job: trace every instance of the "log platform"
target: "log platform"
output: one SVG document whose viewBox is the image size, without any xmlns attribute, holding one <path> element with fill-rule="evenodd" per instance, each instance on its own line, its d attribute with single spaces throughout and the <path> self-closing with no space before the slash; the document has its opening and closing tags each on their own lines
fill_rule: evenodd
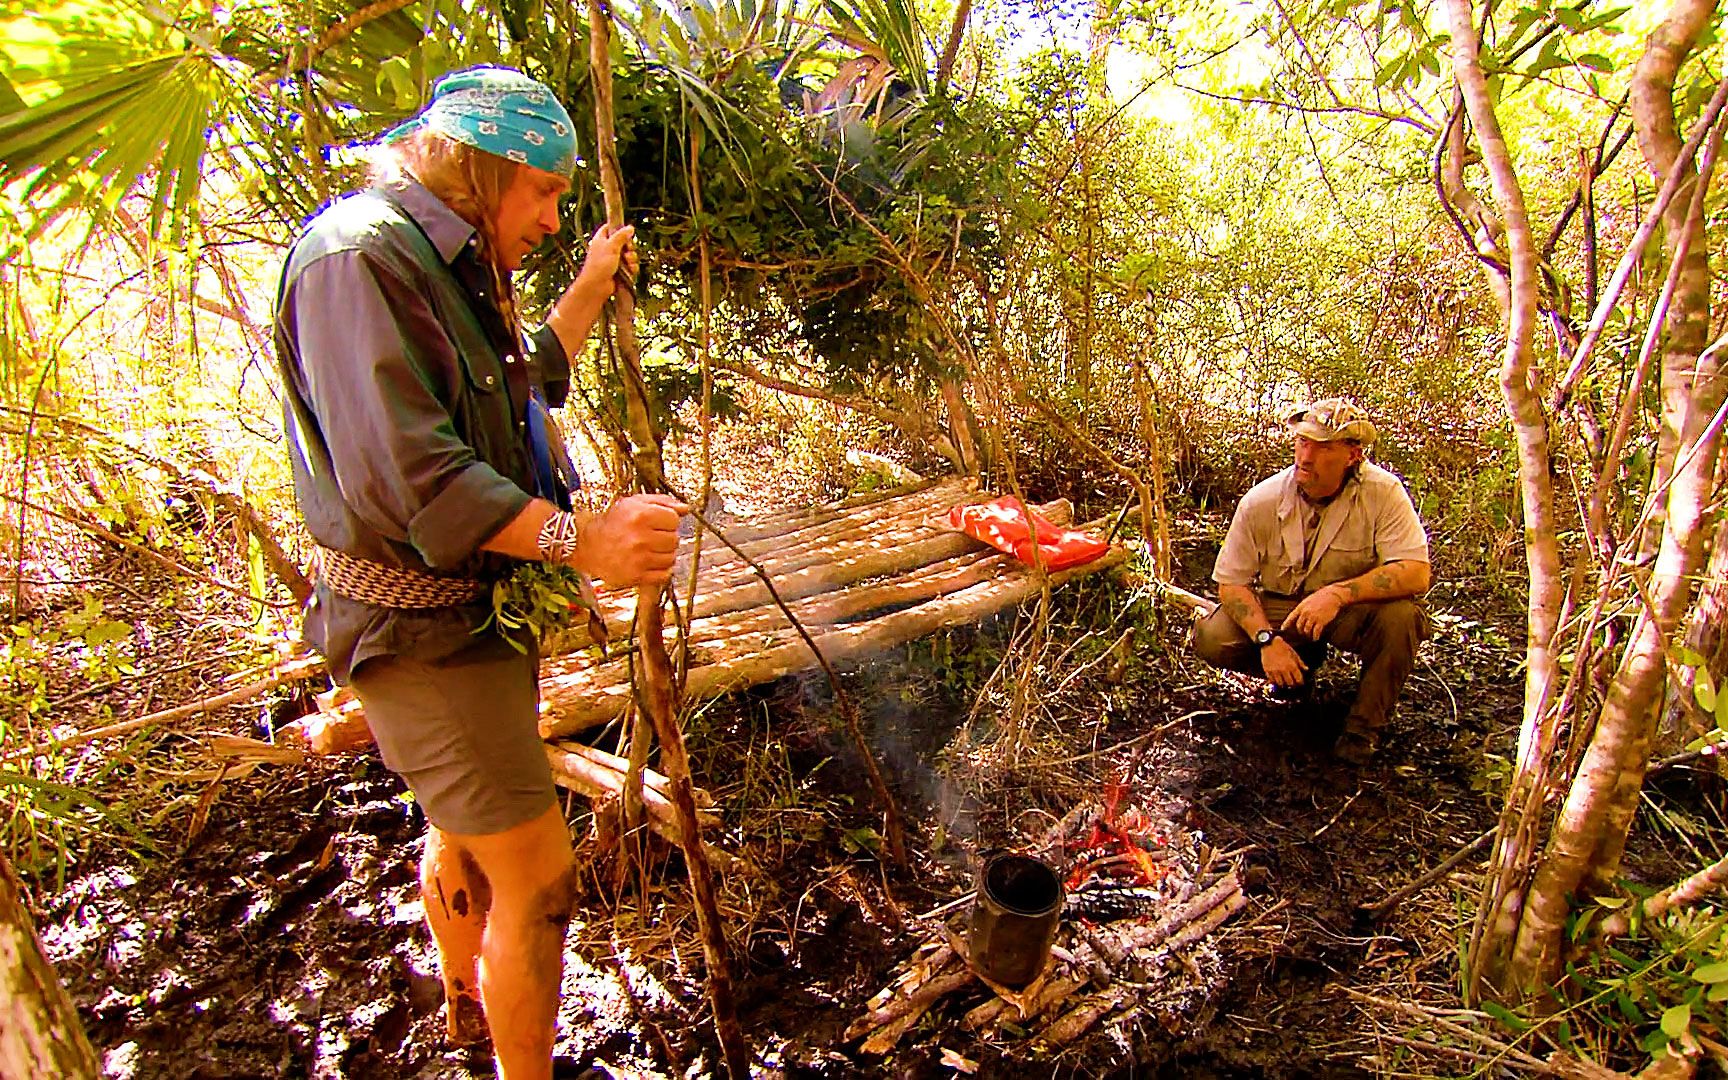
<svg viewBox="0 0 1728 1080">
<path fill-rule="evenodd" d="M 975 622 L 1036 594 L 1041 585 L 1034 569 L 948 527 L 946 517 L 951 507 L 984 499 L 966 481 L 951 479 L 903 486 L 827 505 L 719 526 L 724 533 L 772 577 L 776 591 L 832 665 L 845 666 L 943 628 Z M 687 699 L 702 700 L 818 666 L 817 659 L 774 603 L 759 575 L 711 535 L 702 537 L 693 606 L 687 594 L 697 544 L 686 538 L 673 577 L 681 608 L 689 606 Z M 633 592 L 601 592 L 600 605 L 613 644 L 606 658 L 590 645 L 585 628 L 550 643 L 541 669 L 542 735 L 553 740 L 620 716 L 630 700 L 629 637 L 635 599 Z M 1053 585 L 1123 563 L 1130 552 L 1119 544 L 1093 563 L 1049 576 Z M 1061 501 L 1038 507 L 1050 519 L 1065 526 L 1072 519 L 1072 507 Z M 677 629 L 667 626 L 669 648 Z"/>
</svg>

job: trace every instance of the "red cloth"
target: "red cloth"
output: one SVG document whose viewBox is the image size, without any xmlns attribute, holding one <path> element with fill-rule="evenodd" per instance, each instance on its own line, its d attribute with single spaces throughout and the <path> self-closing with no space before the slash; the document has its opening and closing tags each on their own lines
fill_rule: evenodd
<svg viewBox="0 0 1728 1080">
<path fill-rule="evenodd" d="M 949 511 L 950 526 L 1028 564 L 1034 563 L 1032 532 L 1025 510 L 1017 498 L 1005 497 L 991 502 L 958 506 Z M 1056 525 L 1034 510 L 1030 513 L 1038 539 L 1037 546 L 1046 570 L 1057 571 L 1089 562 L 1102 556 L 1110 549 L 1108 543 L 1080 531 L 1065 529 Z"/>
</svg>

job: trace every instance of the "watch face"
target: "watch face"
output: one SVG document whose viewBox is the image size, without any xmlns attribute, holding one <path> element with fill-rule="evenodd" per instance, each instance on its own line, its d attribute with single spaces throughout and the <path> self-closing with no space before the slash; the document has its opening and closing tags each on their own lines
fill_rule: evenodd
<svg viewBox="0 0 1728 1080">
<path fill-rule="evenodd" d="M 1254 638 L 1255 643 L 1263 647 L 1271 643 L 1275 636 L 1275 632 L 1268 630 L 1264 630 L 1257 633 Z"/>
</svg>

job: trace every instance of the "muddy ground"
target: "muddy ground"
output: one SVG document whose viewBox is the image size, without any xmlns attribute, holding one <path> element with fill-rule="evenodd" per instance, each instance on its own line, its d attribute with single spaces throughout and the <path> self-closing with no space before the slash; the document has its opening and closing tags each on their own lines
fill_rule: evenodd
<svg viewBox="0 0 1728 1080">
<path fill-rule="evenodd" d="M 1492 824 L 1492 773 L 1507 753 L 1520 699 L 1518 612 L 1475 587 L 1440 584 L 1431 598 L 1437 622 L 1379 758 L 1361 769 L 1336 763 L 1327 752 L 1353 683 L 1348 658 L 1328 663 L 1313 703 L 1276 702 L 1253 682 L 1199 668 L 1181 649 L 1186 616 L 1118 582 L 1094 580 L 1060 594 L 1019 763 L 1006 760 L 988 715 L 966 724 L 972 704 L 1027 612 L 894 651 L 847 677 L 912 827 L 913 867 L 889 875 L 871 853 L 878 817 L 824 685 L 797 678 L 729 698 L 701 714 L 690 731 L 698 778 L 718 796 L 727 822 L 718 840 L 753 867 L 726 884 L 743 1025 L 769 1075 L 955 1076 L 942 1051 L 961 1055 L 987 1076 L 1337 1077 L 1444 1073 L 1446 1061 L 1411 1058 L 1349 991 L 1413 997 L 1456 982 L 1456 927 L 1473 885 L 1443 879 L 1377 923 L 1358 911 L 1446 857 Z M 42 900 L 43 937 L 112 1076 L 434 1078 L 490 1075 L 485 1057 L 441 1045 L 440 993 L 415 889 L 419 812 L 372 753 L 302 766 L 269 766 L 211 787 L 178 831 L 196 834 L 152 860 L 112 853 Z M 1043 1054 L 1012 1036 L 982 1041 L 956 1029 L 962 1003 L 940 1007 L 885 1060 L 860 1056 L 840 1033 L 930 929 L 910 917 L 965 893 L 978 852 L 1026 844 L 1050 818 L 1116 781 L 1219 849 L 1239 851 L 1252 903 L 1208 943 L 1208 963 L 1170 972 L 1183 1005 L 1120 1016 L 1076 1045 Z M 582 924 L 570 937 L 559 1048 L 562 1075 L 705 1075 L 715 1062 L 684 879 L 675 857 L 660 861 L 646 909 L 616 898 L 604 862 L 590 872 Z M 1217 524 L 1182 543 L 1186 584 L 1201 587 Z M 1131 650 L 1097 658 L 1131 623 L 1137 627 Z"/>
</svg>

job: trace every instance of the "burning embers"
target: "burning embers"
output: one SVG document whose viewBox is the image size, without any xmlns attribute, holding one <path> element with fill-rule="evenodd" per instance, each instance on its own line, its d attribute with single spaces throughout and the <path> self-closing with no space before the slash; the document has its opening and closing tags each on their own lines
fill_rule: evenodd
<svg viewBox="0 0 1728 1080">
<path fill-rule="evenodd" d="M 1183 996 L 1207 989 L 1193 985 L 1205 966 L 1188 953 L 1247 903 L 1231 859 L 1142 809 L 1122 807 L 1121 788 L 1114 789 L 1106 803 L 1077 806 L 1026 853 L 997 854 L 982 865 L 964 935 L 946 923 L 918 947 L 897 979 L 871 1000 L 869 1009 L 846 1032 L 866 1054 L 886 1054 L 925 1013 L 948 995 L 966 995 L 976 1002 L 960 1020 L 960 1028 L 986 1037 L 993 1032 L 1030 1035 L 1032 1045 L 1047 1049 L 1068 1045 L 1106 1017 L 1179 1007 Z"/>
<path fill-rule="evenodd" d="M 1117 817 L 1114 805 L 1095 815 L 1079 838 L 1062 842 L 1070 868 L 1065 881 L 1068 898 L 1066 915 L 1097 924 L 1153 914 L 1170 893 L 1165 881 L 1171 869 L 1167 838 L 1140 809 L 1132 809 Z"/>
</svg>

